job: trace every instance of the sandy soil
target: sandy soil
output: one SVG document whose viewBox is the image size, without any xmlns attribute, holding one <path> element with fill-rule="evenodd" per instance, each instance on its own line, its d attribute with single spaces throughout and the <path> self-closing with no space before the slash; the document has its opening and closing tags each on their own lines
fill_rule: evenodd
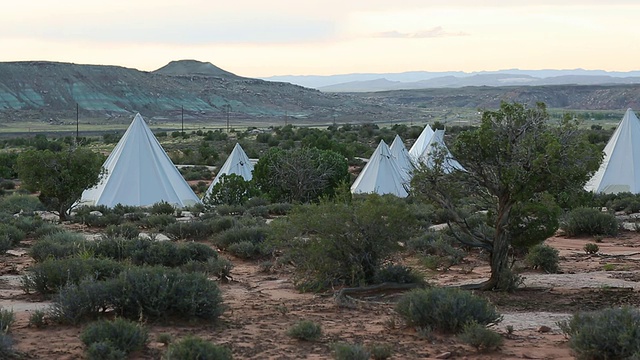
<svg viewBox="0 0 640 360">
<path fill-rule="evenodd" d="M 295 290 L 286 271 L 266 273 L 260 271 L 259 263 L 231 258 L 235 266 L 232 281 L 220 284 L 228 309 L 217 324 L 189 323 L 149 324 L 151 341 L 147 349 L 133 355 L 133 359 L 160 359 L 165 350 L 164 345 L 155 341 L 159 333 L 169 333 L 177 340 L 191 333 L 230 347 L 236 359 L 331 359 L 331 344 L 335 342 L 386 343 L 393 345 L 395 359 L 427 359 L 449 352 L 450 358 L 469 359 L 572 359 L 570 350 L 556 323 L 571 316 L 576 311 L 597 309 L 620 304 L 640 305 L 638 293 L 640 274 L 640 235 L 628 232 L 614 238 L 603 239 L 598 255 L 587 255 L 582 249 L 584 244 L 595 239 L 550 238 L 546 243 L 560 250 L 563 275 L 526 271 L 524 288 L 512 294 L 498 293 L 477 293 L 490 299 L 504 316 L 504 320 L 493 327 L 505 337 L 505 344 L 498 352 L 478 353 L 453 337 L 434 334 L 425 334 L 404 325 L 393 309 L 398 293 L 366 299 L 358 299 L 347 306 L 337 304 L 331 294 L 305 294 Z M 33 261 L 27 255 L 15 256 L 0 256 L 0 306 L 14 310 L 17 320 L 10 332 L 17 349 L 30 359 L 82 359 L 84 348 L 79 339 L 83 326 L 49 325 L 41 329 L 28 327 L 28 320 L 32 310 L 47 307 L 46 300 L 37 296 L 24 294 L 19 288 L 20 276 Z M 445 272 L 424 271 L 430 282 L 445 285 L 452 285 L 479 281 L 488 276 L 488 269 L 479 256 L 470 256 L 464 263 Z M 302 318 L 321 323 L 324 334 L 317 342 L 301 342 L 286 336 L 286 330 Z M 541 326 L 548 326 L 551 331 L 539 332 Z M 515 330 L 507 335 L 508 324 Z"/>
</svg>

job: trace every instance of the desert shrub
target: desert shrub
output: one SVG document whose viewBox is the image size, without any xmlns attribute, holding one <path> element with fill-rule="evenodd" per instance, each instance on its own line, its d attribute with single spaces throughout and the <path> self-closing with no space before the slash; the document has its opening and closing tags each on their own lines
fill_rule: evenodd
<svg viewBox="0 0 640 360">
<path fill-rule="evenodd" d="M 562 227 L 568 236 L 592 235 L 606 235 L 615 236 L 618 232 L 618 223 L 614 215 L 592 208 L 576 208 L 568 213 Z"/>
<path fill-rule="evenodd" d="M 625 359 L 640 354 L 640 310 L 630 307 L 621 308 L 610 308 L 592 312 L 577 313 L 569 320 L 558 323 L 561 329 L 569 339 L 569 345 L 577 359 L 584 360 L 607 359 Z"/>
<path fill-rule="evenodd" d="M 232 228 L 238 225 L 238 221 L 234 217 L 230 216 L 223 216 L 221 217 L 215 218 L 207 220 L 206 223 L 208 224 L 212 234 L 217 234 L 224 231 Z"/>
<path fill-rule="evenodd" d="M 475 322 L 470 322 L 464 326 L 462 331 L 459 335 L 459 338 L 465 343 L 475 348 L 479 351 L 482 350 L 487 351 L 496 349 L 502 345 L 504 341 L 501 335 Z"/>
<path fill-rule="evenodd" d="M 14 219 L 11 224 L 22 231 L 27 235 L 37 237 L 39 236 L 35 235 L 39 232 L 42 227 L 49 226 L 55 227 L 53 224 L 47 223 L 38 216 L 21 216 Z"/>
<path fill-rule="evenodd" d="M 143 218 L 138 221 L 138 223 L 141 227 L 148 228 L 153 228 L 158 230 L 162 232 L 167 226 L 171 224 L 176 223 L 176 219 L 175 216 L 166 214 L 155 214 Z"/>
<path fill-rule="evenodd" d="M 142 349 L 148 341 L 148 333 L 146 329 L 134 322 L 122 318 L 118 318 L 112 321 L 101 320 L 90 324 L 84 329 L 80 336 L 81 341 L 87 346 L 96 343 L 109 343 L 126 354 Z"/>
<path fill-rule="evenodd" d="M 413 290 L 401 297 L 396 306 L 396 310 L 409 325 L 420 327 L 430 327 L 435 330 L 447 333 L 457 333 L 461 331 L 464 325 L 472 321 L 484 325 L 499 322 L 501 317 L 493 306 L 487 300 L 460 289 L 448 288 L 430 288 Z"/>
<path fill-rule="evenodd" d="M 259 244 L 263 242 L 266 237 L 267 232 L 267 228 L 254 226 L 255 227 L 235 227 L 222 232 L 216 235 L 213 241 L 215 245 L 222 249 L 226 249 L 232 244 L 243 242 L 249 242 L 253 244 Z"/>
<path fill-rule="evenodd" d="M 459 248 L 454 246 L 454 240 L 445 234 L 429 231 L 419 237 L 408 240 L 406 244 L 408 250 L 422 254 L 424 254 L 428 260 L 432 265 L 428 267 L 434 270 L 440 266 L 447 268 L 460 263 L 463 259 L 465 254 L 464 251 Z"/>
<path fill-rule="evenodd" d="M 400 284 L 413 284 L 411 283 L 420 284 L 425 282 L 422 276 L 409 267 L 402 265 L 388 264 L 378 269 L 377 269 L 373 282 L 378 283 L 392 282 Z"/>
<path fill-rule="evenodd" d="M 65 229 L 59 226 L 49 223 L 44 223 L 43 225 L 34 230 L 34 231 L 32 235 L 34 238 L 39 239 L 44 238 L 45 236 L 60 232 L 64 232 L 66 230 Z"/>
<path fill-rule="evenodd" d="M 337 360 L 367 360 L 370 358 L 371 354 L 365 347 L 360 344 L 338 343 L 333 345 L 334 357 Z"/>
<path fill-rule="evenodd" d="M 598 253 L 599 249 L 599 247 L 597 244 L 593 243 L 588 243 L 584 245 L 583 250 L 584 250 L 586 254 L 594 254 Z"/>
<path fill-rule="evenodd" d="M 233 265 L 228 259 L 221 257 L 216 258 L 209 258 L 206 262 L 198 261 L 190 261 L 181 266 L 181 270 L 185 272 L 199 272 L 204 274 L 208 276 L 214 276 L 222 280 L 230 279 L 230 275 Z"/>
<path fill-rule="evenodd" d="M 255 244 L 249 241 L 242 241 L 237 243 L 233 243 L 227 247 L 228 252 L 233 255 L 240 258 L 245 259 L 254 259 L 263 256 L 261 248 L 259 244 Z"/>
<path fill-rule="evenodd" d="M 88 360 L 123 360 L 127 359 L 127 354 L 123 351 L 115 347 L 111 342 L 107 341 L 102 341 L 100 342 L 95 342 L 89 345 L 86 350 L 85 354 Z"/>
<path fill-rule="evenodd" d="M 189 336 L 179 341 L 173 343 L 169 346 L 165 356 L 165 360 L 184 360 L 188 359 L 209 360 L 228 360 L 232 359 L 232 352 L 227 348 L 202 339 L 201 338 Z"/>
<path fill-rule="evenodd" d="M 273 215 L 285 215 L 289 213 L 293 207 L 293 205 L 289 203 L 273 203 L 275 204 L 271 204 L 267 205 L 270 214 Z"/>
<path fill-rule="evenodd" d="M 242 205 L 230 205 L 225 204 L 221 205 L 214 206 L 216 211 L 219 216 L 220 216 L 243 215 L 245 211 L 245 207 Z"/>
<path fill-rule="evenodd" d="M 264 206 L 268 206 L 270 202 L 269 201 L 269 200 L 263 197 L 258 196 L 254 196 L 246 201 L 244 206 L 248 209 L 250 208 Z"/>
<path fill-rule="evenodd" d="M 102 281 L 86 280 L 76 285 L 69 285 L 63 288 L 54 296 L 50 310 L 53 319 L 59 322 L 75 324 L 83 320 L 96 317 L 107 309 L 111 309 L 114 313 L 129 319 L 163 319 L 170 318 L 214 320 L 224 311 L 221 294 L 216 284 L 200 273 L 183 273 L 179 271 L 160 267 L 134 267 L 121 272 L 118 277 Z"/>
<path fill-rule="evenodd" d="M 66 231 L 62 231 L 60 232 L 55 232 L 44 236 L 33 245 L 30 250 L 30 256 L 37 262 L 41 262 L 48 258 L 60 259 L 61 258 L 71 257 L 78 252 L 79 244 L 86 242 L 83 235 Z"/>
<path fill-rule="evenodd" d="M 369 351 L 371 355 L 371 358 L 375 360 L 383 360 L 391 358 L 393 354 L 393 349 L 392 345 L 388 344 L 373 344 L 369 347 Z"/>
<path fill-rule="evenodd" d="M 15 194 L 7 196 L 0 198 L 0 212 L 12 214 L 23 212 L 29 214 L 35 211 L 40 211 L 45 210 L 44 206 L 37 197 L 29 195 L 24 195 Z"/>
<path fill-rule="evenodd" d="M 512 269 L 507 267 L 501 271 L 498 282 L 495 288 L 506 292 L 513 292 L 519 288 L 524 282 L 525 278 L 516 272 Z"/>
<path fill-rule="evenodd" d="M 0 308 L 0 334 L 5 334 L 9 332 L 10 328 L 13 324 L 15 321 L 15 316 L 13 310 L 8 310 L 1 307 Z"/>
<path fill-rule="evenodd" d="M 171 204 L 165 201 L 160 201 L 160 202 L 153 204 L 150 209 L 150 213 L 153 214 L 165 214 L 170 215 L 175 214 L 176 210 L 176 208 Z"/>
<path fill-rule="evenodd" d="M 101 216 L 95 215 L 90 214 L 85 216 L 79 217 L 77 216 L 73 218 L 78 220 L 82 223 L 88 225 L 86 226 L 102 228 L 106 227 L 110 225 L 118 225 L 122 223 L 125 218 L 121 215 L 113 213 L 106 213 Z"/>
<path fill-rule="evenodd" d="M 6 224 L 0 224 L 0 238 L 3 238 L 9 241 L 12 245 L 16 245 L 25 238 L 25 233 L 14 225 Z"/>
<path fill-rule="evenodd" d="M 8 359 L 12 358 L 15 354 L 15 352 L 13 348 L 13 342 L 10 336 L 6 334 L 2 333 L 0 333 L 0 358 L 4 359 Z"/>
<path fill-rule="evenodd" d="M 270 214 L 269 209 L 267 206 L 258 206 L 250 208 L 245 212 L 248 214 L 255 217 L 259 217 L 268 218 Z"/>
<path fill-rule="evenodd" d="M 180 239 L 201 240 L 206 238 L 212 234 L 210 226 L 206 222 L 195 220 L 197 221 L 182 222 L 178 222 L 167 225 L 164 230 L 165 234 L 172 239 L 176 240 Z"/>
<path fill-rule="evenodd" d="M 84 277 L 90 277 L 100 280 L 106 279 L 114 277 L 124 270 L 124 265 L 113 260 L 107 259 L 83 258 L 73 257 L 75 258 L 55 259 L 47 259 L 34 265 L 28 270 L 28 274 L 22 277 L 22 287 L 24 291 L 28 293 L 34 291 L 41 294 L 49 294 L 57 292 L 60 288 L 68 284 L 78 284 Z"/>
<path fill-rule="evenodd" d="M 140 232 L 137 226 L 133 224 L 129 223 L 118 225 L 111 225 L 107 226 L 104 232 L 106 236 L 111 237 L 121 237 L 127 239 L 132 239 L 138 237 Z"/>
<path fill-rule="evenodd" d="M 165 345 L 169 345 L 172 341 L 173 343 L 173 336 L 172 338 L 171 334 L 165 333 L 161 333 L 157 335 L 156 340 L 156 341 L 161 343 Z"/>
<path fill-rule="evenodd" d="M 41 328 L 44 327 L 47 323 L 46 317 L 46 313 L 44 310 L 40 309 L 36 309 L 30 314 L 28 324 L 31 327 Z"/>
<path fill-rule="evenodd" d="M 299 340 L 310 341 L 315 341 L 321 337 L 322 333 L 321 325 L 309 320 L 302 320 L 297 323 L 288 329 L 287 334 L 289 336 Z"/>
<path fill-rule="evenodd" d="M 5 254 L 7 250 L 11 249 L 13 246 L 12 240 L 7 237 L 0 237 L 0 254 Z"/>
<path fill-rule="evenodd" d="M 539 268 L 548 273 L 557 273 L 560 271 L 559 264 L 559 251 L 547 245 L 543 244 L 538 244 L 531 248 L 526 256 L 526 261 L 531 267 L 535 269 Z"/>
<path fill-rule="evenodd" d="M 7 190 L 11 190 L 15 189 L 16 185 L 15 184 L 12 180 L 8 180 L 6 179 L 0 181 L 0 189 Z"/>
</svg>

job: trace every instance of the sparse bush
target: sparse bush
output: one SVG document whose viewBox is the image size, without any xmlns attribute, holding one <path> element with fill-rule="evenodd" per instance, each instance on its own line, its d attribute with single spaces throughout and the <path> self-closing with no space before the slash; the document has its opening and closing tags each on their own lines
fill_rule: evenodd
<svg viewBox="0 0 640 360">
<path fill-rule="evenodd" d="M 594 254 L 598 253 L 599 249 L 599 247 L 597 244 L 593 243 L 588 243 L 584 245 L 584 248 L 583 248 L 586 254 Z"/>
<path fill-rule="evenodd" d="M 293 326 L 287 331 L 287 335 L 299 340 L 310 341 L 314 341 L 320 338 L 322 334 L 321 325 L 309 320 L 302 320 Z"/>
<path fill-rule="evenodd" d="M 293 207 L 293 205 L 289 203 L 273 203 L 275 204 L 271 204 L 267 205 L 270 214 L 273 215 L 285 215 L 289 213 Z"/>
<path fill-rule="evenodd" d="M 46 317 L 46 313 L 44 310 L 40 309 L 36 309 L 30 314 L 28 324 L 31 327 L 41 328 L 45 326 L 47 324 Z"/>
<path fill-rule="evenodd" d="M 462 331 L 459 335 L 459 338 L 465 343 L 472 346 L 479 351 L 483 350 L 484 351 L 495 350 L 503 344 L 503 339 L 501 335 L 475 322 L 470 322 L 464 326 Z"/>
<path fill-rule="evenodd" d="M 157 335 L 156 341 L 161 343 L 165 345 L 165 346 L 170 344 L 173 340 L 173 336 L 172 338 L 171 334 L 165 333 L 161 333 Z"/>
<path fill-rule="evenodd" d="M 88 325 L 81 334 L 80 339 L 87 346 L 96 343 L 109 343 L 126 354 L 142 349 L 148 341 L 148 333 L 146 329 L 134 322 L 122 318 L 118 318 L 112 321 L 106 321 L 104 320 L 95 322 Z"/>
<path fill-rule="evenodd" d="M 175 216 L 166 214 L 155 214 L 143 218 L 138 221 L 139 225 L 145 228 L 152 228 L 156 229 L 161 232 L 170 224 L 176 223 L 176 219 Z"/>
<path fill-rule="evenodd" d="M 221 257 L 211 258 L 204 262 L 200 262 L 192 261 L 188 262 L 181 267 L 181 270 L 185 272 L 199 272 L 209 276 L 214 276 L 221 280 L 225 280 L 230 278 L 230 273 L 234 265 L 228 259 Z"/>
<path fill-rule="evenodd" d="M 153 214 L 164 214 L 171 215 L 175 214 L 176 210 L 176 208 L 171 204 L 165 201 L 160 201 L 160 202 L 153 204 L 150 209 L 150 213 Z"/>
<path fill-rule="evenodd" d="M 138 237 L 140 232 L 137 226 L 133 224 L 129 223 L 118 225 L 111 225 L 107 226 L 104 232 L 106 236 L 111 237 L 121 237 L 127 239 L 132 239 Z"/>
<path fill-rule="evenodd" d="M 234 227 L 218 234 L 213 241 L 215 245 L 222 249 L 228 248 L 231 244 L 243 242 L 249 242 L 253 244 L 259 244 L 263 242 L 266 237 L 267 231 L 266 227 Z"/>
<path fill-rule="evenodd" d="M 212 234 L 217 234 L 232 228 L 238 225 L 238 221 L 234 217 L 230 216 L 225 216 L 208 220 L 207 219 L 207 223 L 211 230 Z"/>
<path fill-rule="evenodd" d="M 12 241 L 7 237 L 0 237 L 0 254 L 5 254 L 7 250 L 11 249 L 13 246 Z"/>
<path fill-rule="evenodd" d="M 570 320 L 557 323 L 569 340 L 569 345 L 577 359 L 581 360 L 612 359 L 625 359 L 640 354 L 640 310 L 630 307 L 604 309 L 594 312 L 576 313 Z"/>
<path fill-rule="evenodd" d="M 539 268 L 548 273 L 557 273 L 560 271 L 559 264 L 559 251 L 547 245 L 543 244 L 538 244 L 531 248 L 528 253 L 526 257 L 526 261 L 531 267 L 535 269 Z"/>
<path fill-rule="evenodd" d="M 15 316 L 13 310 L 8 310 L 1 307 L 0 308 L 0 334 L 7 334 L 15 321 Z"/>
<path fill-rule="evenodd" d="M 160 267 L 135 267 L 119 273 L 119 277 L 102 281 L 86 280 L 77 285 L 70 285 L 62 288 L 54 298 L 50 310 L 52 318 L 59 322 L 75 324 L 83 320 L 93 318 L 110 308 L 114 313 L 129 319 L 161 319 L 175 317 L 190 319 L 215 320 L 224 310 L 221 294 L 216 284 L 199 273 L 183 273 L 179 271 Z"/>
<path fill-rule="evenodd" d="M 250 208 L 245 212 L 250 215 L 255 217 L 259 217 L 268 218 L 270 214 L 268 206 L 257 206 L 255 207 Z"/>
<path fill-rule="evenodd" d="M 388 264 L 383 267 L 377 270 L 374 279 L 373 283 L 380 283 L 391 282 L 401 284 L 420 284 L 425 282 L 422 276 L 409 267 L 402 265 Z"/>
<path fill-rule="evenodd" d="M 193 337 L 189 336 L 179 341 L 172 343 L 169 347 L 165 355 L 165 360 L 184 360 L 188 359 L 209 360 L 228 360 L 232 359 L 232 353 L 228 348 L 209 342 L 197 337 Z"/>
<path fill-rule="evenodd" d="M 47 259 L 32 266 L 29 270 L 28 274 L 22 277 L 22 287 L 24 291 L 28 293 L 34 291 L 41 294 L 49 294 L 57 292 L 60 288 L 68 284 L 78 284 L 83 279 L 87 277 L 91 277 L 97 280 L 102 280 L 114 277 L 124 270 L 124 265 L 111 259 L 81 258 L 68 258 L 64 259 Z"/>
<path fill-rule="evenodd" d="M 195 220 L 196 221 L 182 222 L 177 222 L 170 224 L 165 227 L 164 231 L 168 237 L 175 240 L 182 239 L 197 240 L 201 240 L 206 238 L 212 234 L 211 228 L 206 222 Z"/>
<path fill-rule="evenodd" d="M 390 358 L 393 354 L 393 346 L 389 344 L 374 344 L 369 347 L 369 351 L 371 355 L 371 358 L 375 360 L 385 360 Z"/>
<path fill-rule="evenodd" d="M 259 257 L 263 255 L 260 246 L 249 241 L 242 241 L 237 243 L 232 243 L 227 249 L 229 253 L 237 257 L 244 259 L 254 259 Z"/>
<path fill-rule="evenodd" d="M 25 233 L 15 226 L 8 224 L 0 224 L 0 238 L 3 238 L 7 240 L 14 246 L 16 245 L 25 238 Z"/>
<path fill-rule="evenodd" d="M 14 194 L 0 198 L 0 212 L 11 214 L 15 214 L 21 212 L 29 214 L 39 210 L 45 210 L 44 206 L 37 197 L 29 195 L 24 195 Z"/>
<path fill-rule="evenodd" d="M 409 325 L 421 327 L 431 327 L 435 330 L 447 333 L 457 333 L 461 331 L 464 325 L 472 321 L 485 325 L 501 321 L 501 317 L 493 306 L 486 300 L 463 290 L 451 288 L 431 288 L 413 290 L 401 297 L 396 306 L 396 310 Z"/>
<path fill-rule="evenodd" d="M 338 343 L 333 345 L 334 354 L 335 360 L 367 360 L 370 358 L 371 354 L 365 347 L 360 344 Z"/>
<path fill-rule="evenodd" d="M 565 221 L 562 226 L 568 236 L 572 236 L 589 235 L 593 236 L 598 235 L 606 235 L 615 236 L 618 232 L 618 223 L 614 215 L 592 208 L 577 208 L 568 213 Z"/>
<path fill-rule="evenodd" d="M 219 205 L 215 206 L 215 209 L 219 216 L 224 216 L 237 215 L 235 216 L 243 215 L 245 211 L 245 207 L 241 205 L 230 205 L 222 204 L 224 205 Z"/>
<path fill-rule="evenodd" d="M 87 360 L 124 360 L 127 358 L 127 354 L 123 351 L 115 347 L 111 342 L 107 341 L 101 342 L 96 342 L 89 345 L 85 353 L 87 357 Z"/>
<path fill-rule="evenodd" d="M 6 180 L 6 179 L 0 181 L 0 189 L 7 190 L 11 190 L 15 189 L 16 186 L 14 182 L 10 180 Z"/>
<path fill-rule="evenodd" d="M 37 262 L 41 262 L 48 258 L 53 258 L 57 259 L 70 257 L 77 253 L 79 246 L 77 245 L 85 241 L 84 237 L 81 234 L 65 231 L 56 232 L 46 235 L 35 243 L 30 250 L 31 257 Z"/>
<path fill-rule="evenodd" d="M 513 269 L 507 267 L 507 268 L 503 269 L 499 278 L 496 288 L 502 291 L 509 292 L 513 292 L 519 288 L 524 282 L 525 278 L 512 270 Z"/>
</svg>

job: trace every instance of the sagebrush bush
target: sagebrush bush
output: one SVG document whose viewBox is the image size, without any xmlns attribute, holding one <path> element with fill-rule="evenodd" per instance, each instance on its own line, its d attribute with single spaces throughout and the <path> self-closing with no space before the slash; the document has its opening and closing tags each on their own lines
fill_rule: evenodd
<svg viewBox="0 0 640 360">
<path fill-rule="evenodd" d="M 334 356 L 336 360 L 367 360 L 370 358 L 371 354 L 365 347 L 360 344 L 338 343 L 333 345 Z"/>
<path fill-rule="evenodd" d="M 29 195 L 25 195 L 13 194 L 14 195 L 5 196 L 0 198 L 0 212 L 4 213 L 13 214 L 19 213 L 22 211 L 23 213 L 30 214 L 36 211 L 40 211 L 45 210 L 44 206 L 36 196 Z"/>
<path fill-rule="evenodd" d="M 472 321 L 484 325 L 501 321 L 501 316 L 487 300 L 460 289 L 448 288 L 430 288 L 426 289 L 415 289 L 402 296 L 396 305 L 396 310 L 409 325 L 420 327 L 430 327 L 434 330 L 446 333 L 457 333 L 461 331 L 464 325 Z"/>
<path fill-rule="evenodd" d="M 127 239 L 132 239 L 137 238 L 140 232 L 137 226 L 131 223 L 125 223 L 120 225 L 111 225 L 107 226 L 104 232 L 106 236 L 113 238 L 116 237 L 121 237 Z"/>
<path fill-rule="evenodd" d="M 173 343 L 169 346 L 164 358 L 166 360 L 185 360 L 189 359 L 208 360 L 228 360 L 232 359 L 232 352 L 227 348 L 202 339 L 201 338 L 189 336 L 179 341 Z"/>
<path fill-rule="evenodd" d="M 86 350 L 85 353 L 87 360 L 123 360 L 127 359 L 127 354 L 123 351 L 115 347 L 111 342 L 107 341 L 101 342 L 96 342 L 89 345 Z"/>
<path fill-rule="evenodd" d="M 593 243 L 588 243 L 584 245 L 583 250 L 588 254 L 594 254 L 598 253 L 599 249 L 599 247 L 597 244 Z"/>
<path fill-rule="evenodd" d="M 10 242 L 12 246 L 16 245 L 25 238 L 25 233 L 21 230 L 15 226 L 10 224 L 0 224 L 0 238 L 6 239 Z"/>
<path fill-rule="evenodd" d="M 76 258 L 55 259 L 51 258 L 35 264 L 28 269 L 28 273 L 22 277 L 21 281 L 23 290 L 28 293 L 35 292 L 42 294 L 49 294 L 54 293 L 68 284 L 78 284 L 84 278 L 89 277 L 100 280 L 116 277 L 120 272 L 124 270 L 125 266 L 118 262 L 110 259 L 82 258 L 74 257 Z"/>
<path fill-rule="evenodd" d="M 532 247 L 527 254 L 525 259 L 529 266 L 535 269 L 540 269 L 548 273 L 557 273 L 560 271 L 559 264 L 559 251 L 550 246 L 543 244 L 539 244 Z"/>
<path fill-rule="evenodd" d="M 302 320 L 297 323 L 288 329 L 287 335 L 299 340 L 310 341 L 315 341 L 321 337 L 322 333 L 321 325 L 309 320 Z"/>
<path fill-rule="evenodd" d="M 374 276 L 374 283 L 380 283 L 391 282 L 401 284 L 419 284 L 424 283 L 424 278 L 419 274 L 415 272 L 412 268 L 402 265 L 388 264 L 377 270 Z"/>
<path fill-rule="evenodd" d="M 486 328 L 486 326 L 478 324 L 477 322 L 470 322 L 464 326 L 462 331 L 459 335 L 459 338 L 465 343 L 472 346 L 479 351 L 485 351 L 494 350 L 501 346 L 504 341 L 501 335 L 491 330 Z"/>
<path fill-rule="evenodd" d="M 179 268 L 184 272 L 199 272 L 204 274 L 208 276 L 214 276 L 221 280 L 229 280 L 231 271 L 233 268 L 233 264 L 227 259 L 223 257 L 218 257 L 216 258 L 209 258 L 206 262 L 196 261 L 192 261 L 188 262 Z"/>
<path fill-rule="evenodd" d="M 177 240 L 182 239 L 197 240 L 201 240 L 206 238 L 213 233 L 208 223 L 198 220 L 195 220 L 187 222 L 178 222 L 167 225 L 164 230 L 165 234 L 172 239 Z"/>
<path fill-rule="evenodd" d="M 13 310 L 8 310 L 1 307 L 0 308 L 0 334 L 5 334 L 9 332 L 10 328 L 13 324 L 15 321 L 15 316 Z"/>
<path fill-rule="evenodd" d="M 40 309 L 36 309 L 30 314 L 28 324 L 31 327 L 41 328 L 45 326 L 47 324 L 46 313 L 44 310 Z"/>
<path fill-rule="evenodd" d="M 109 343 L 126 354 L 142 349 L 148 341 L 148 331 L 142 326 L 132 321 L 120 318 L 111 321 L 103 320 L 89 324 L 83 331 L 80 336 L 81 341 L 87 346 L 96 343 Z"/>
<path fill-rule="evenodd" d="M 369 351 L 371 355 L 371 358 L 375 360 L 385 360 L 390 358 L 393 354 L 393 346 L 390 344 L 371 344 L 373 345 L 369 346 Z"/>
<path fill-rule="evenodd" d="M 597 311 L 574 314 L 570 320 L 557 323 L 569 340 L 569 345 L 577 359 L 581 360 L 612 359 L 624 359 L 640 355 L 640 310 L 630 307 L 604 309 Z"/>
<path fill-rule="evenodd" d="M 593 236 L 598 235 L 608 235 L 613 236 L 617 235 L 619 228 L 618 223 L 614 215 L 592 208 L 576 208 L 568 213 L 562 227 L 568 236 L 572 236 L 589 235 Z"/>
<path fill-rule="evenodd" d="M 270 204 L 267 206 L 269 211 L 269 214 L 279 216 L 286 215 L 290 212 L 293 207 L 293 205 L 289 203 L 273 203 L 275 204 Z"/>
<path fill-rule="evenodd" d="M 12 241 L 7 237 L 0 237 L 0 254 L 5 254 L 7 250 L 10 250 L 13 246 Z"/>
<path fill-rule="evenodd" d="M 242 205 L 217 205 L 215 208 L 217 214 L 221 216 L 225 216 L 236 215 L 236 216 L 243 215 L 245 211 L 245 207 Z"/>
<path fill-rule="evenodd" d="M 169 225 L 177 222 L 175 216 L 166 214 L 154 214 L 141 219 L 137 222 L 141 227 L 157 229 L 158 231 L 163 232 L 165 228 Z"/>
<path fill-rule="evenodd" d="M 52 318 L 59 322 L 75 324 L 83 320 L 94 318 L 108 309 L 119 315 L 129 319 L 163 319 L 170 318 L 214 320 L 224 311 L 221 293 L 216 284 L 200 273 L 183 273 L 177 270 L 160 267 L 133 267 L 120 273 L 118 277 L 102 281 L 86 280 L 76 285 L 69 285 L 63 288 L 54 296 L 50 310 Z"/>
<path fill-rule="evenodd" d="M 235 227 L 222 232 L 216 235 L 213 241 L 215 245 L 222 249 L 227 249 L 232 244 L 243 242 L 249 242 L 253 244 L 259 244 L 263 242 L 266 237 L 267 231 L 267 227 Z"/>
<path fill-rule="evenodd" d="M 230 216 L 221 216 L 223 217 L 218 217 L 206 220 L 206 222 L 209 226 L 211 230 L 212 234 L 217 234 L 224 231 L 232 228 L 238 225 L 238 221 L 234 217 Z"/>
<path fill-rule="evenodd" d="M 153 214 L 165 214 L 170 215 L 175 214 L 176 210 L 176 208 L 171 204 L 165 201 L 161 201 L 153 204 L 150 209 L 150 213 Z"/>
<path fill-rule="evenodd" d="M 228 252 L 233 255 L 240 258 L 245 259 L 255 259 L 260 257 L 264 255 L 261 248 L 259 244 L 255 244 L 249 241 L 242 241 L 237 243 L 233 243 L 227 247 Z"/>
<path fill-rule="evenodd" d="M 65 231 L 56 232 L 46 235 L 37 241 L 30 249 L 30 256 L 37 262 L 41 262 L 48 258 L 53 258 L 57 259 L 70 257 L 77 253 L 80 244 L 86 241 L 82 234 Z"/>
</svg>

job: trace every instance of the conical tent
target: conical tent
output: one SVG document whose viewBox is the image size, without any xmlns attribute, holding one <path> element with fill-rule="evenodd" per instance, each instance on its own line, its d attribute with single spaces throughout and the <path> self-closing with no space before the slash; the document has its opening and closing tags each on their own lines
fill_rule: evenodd
<svg viewBox="0 0 640 360">
<path fill-rule="evenodd" d="M 446 151 L 446 155 L 443 166 L 446 172 L 448 173 L 454 170 L 465 170 L 453 157 L 449 151 L 445 144 L 444 139 L 445 130 L 436 130 L 425 148 L 424 152 L 418 156 L 417 161 L 429 167 L 433 165 L 433 158 L 432 154 L 438 149 L 443 149 Z"/>
<path fill-rule="evenodd" d="M 404 179 L 406 183 L 409 183 L 411 179 L 413 170 L 413 165 L 409 154 L 401 138 L 397 134 L 390 148 L 391 154 L 399 168 Z"/>
<path fill-rule="evenodd" d="M 231 153 L 208 188 L 204 196 L 206 197 L 211 193 L 213 186 L 219 182 L 222 175 L 229 174 L 235 174 L 243 177 L 247 181 L 252 180 L 252 173 L 254 168 L 248 157 L 239 143 L 236 143 Z"/>
<path fill-rule="evenodd" d="M 587 183 L 584 189 L 598 193 L 609 193 L 613 194 L 623 192 L 640 193 L 640 121 L 632 110 L 628 109 L 609 141 L 604 149 L 604 158 L 599 169 Z"/>
<path fill-rule="evenodd" d="M 378 146 L 369 160 L 351 187 L 351 192 L 355 194 L 364 193 L 391 194 L 401 197 L 406 197 L 408 194 L 404 186 L 405 181 L 402 176 L 401 172 L 392 155 L 389 148 L 385 142 L 381 140 Z"/>
<path fill-rule="evenodd" d="M 184 179 L 144 121 L 141 115 L 137 114 L 129 127 L 103 165 L 107 172 L 99 184 L 95 187 L 85 190 L 76 205 L 103 205 L 109 207 L 113 207 L 118 204 L 133 206 L 149 206 L 159 202 L 164 201 L 179 207 L 183 207 L 199 203 L 199 199 Z"/>
<path fill-rule="evenodd" d="M 414 161 L 415 161 L 423 154 L 426 149 L 429 142 L 433 136 L 434 132 L 431 127 L 427 124 L 415 142 L 409 150 L 409 154 Z"/>
</svg>

